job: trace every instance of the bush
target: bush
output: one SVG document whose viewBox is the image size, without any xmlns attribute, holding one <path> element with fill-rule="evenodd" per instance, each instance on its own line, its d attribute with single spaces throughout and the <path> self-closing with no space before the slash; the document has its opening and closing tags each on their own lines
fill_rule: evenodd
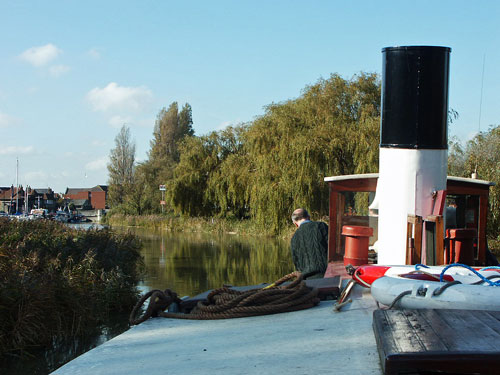
<svg viewBox="0 0 500 375">
<path fill-rule="evenodd" d="M 13 351 L 23 351 L 32 346 L 50 345 L 55 336 L 84 336 L 105 322 L 112 312 L 130 311 L 138 297 L 137 283 L 141 275 L 142 263 L 139 240 L 131 234 L 115 234 L 107 230 L 93 229 L 86 231 L 72 229 L 60 223 L 47 221 L 21 222 L 0 219 L 0 356 Z"/>
</svg>

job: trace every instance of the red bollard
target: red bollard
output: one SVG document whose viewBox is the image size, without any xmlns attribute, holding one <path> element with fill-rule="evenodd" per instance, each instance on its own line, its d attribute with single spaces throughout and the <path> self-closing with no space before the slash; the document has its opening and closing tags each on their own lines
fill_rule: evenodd
<svg viewBox="0 0 500 375">
<path fill-rule="evenodd" d="M 448 264 L 455 263 L 460 263 L 468 265 L 474 265 L 474 240 L 476 236 L 476 229 L 447 229 L 446 232 L 447 237 L 450 241 L 449 242 L 449 252 L 447 258 Z"/>
<path fill-rule="evenodd" d="M 373 234 L 373 228 L 360 226 L 343 226 L 342 233 L 345 237 L 345 244 L 344 265 L 360 266 L 368 263 L 368 257 L 369 239 Z"/>
</svg>

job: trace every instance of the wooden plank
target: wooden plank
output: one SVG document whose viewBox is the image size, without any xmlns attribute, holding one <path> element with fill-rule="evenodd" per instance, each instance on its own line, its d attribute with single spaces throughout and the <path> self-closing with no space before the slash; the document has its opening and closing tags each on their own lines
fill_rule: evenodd
<svg viewBox="0 0 500 375">
<path fill-rule="evenodd" d="M 415 227 L 414 239 L 415 253 L 416 263 L 420 263 L 422 259 L 422 237 L 423 225 L 423 221 L 421 216 L 417 216 L 416 218 Z"/>
<path fill-rule="evenodd" d="M 363 178 L 347 180 L 337 181 L 328 181 L 330 187 L 338 191 L 344 191 L 367 192 L 375 192 L 377 184 L 378 177 L 372 178 Z"/>
<path fill-rule="evenodd" d="M 444 318 L 444 313 L 448 313 L 452 310 L 419 310 L 422 315 L 429 323 L 433 328 L 435 332 L 440 338 L 450 351 L 466 350 L 474 350 L 475 346 L 472 341 L 462 335 L 462 331 L 456 321 L 452 319 L 448 321 Z M 463 313 L 465 310 L 456 310 Z"/>
<path fill-rule="evenodd" d="M 338 192 L 334 190 L 333 191 L 330 185 L 329 211 L 329 220 L 328 257 L 329 262 L 336 260 L 338 251 L 337 246 L 337 237 L 341 234 L 337 232 L 337 221 L 338 219 L 337 214 L 338 196 Z"/>
<path fill-rule="evenodd" d="M 499 372 L 500 360 L 500 312 L 493 312 L 462 310 L 376 310 L 373 315 L 373 327 L 381 361 L 385 374 L 419 373 L 440 372 L 462 374 L 494 374 Z"/>
<path fill-rule="evenodd" d="M 345 195 L 338 193 L 337 210 L 336 214 L 337 216 L 337 224 L 336 229 L 337 233 L 336 246 L 336 260 L 343 260 L 344 252 L 345 254 L 345 249 L 343 243 L 345 243 L 345 240 L 341 234 L 342 232 L 343 221 L 342 220 L 344 212 L 345 206 Z"/>
<path fill-rule="evenodd" d="M 485 324 L 486 325 L 491 329 L 500 335 L 500 312 L 494 311 L 483 311 L 477 316 L 482 319 Z"/>
<path fill-rule="evenodd" d="M 443 313 L 442 309 L 436 311 L 447 324 L 457 330 L 458 335 L 463 339 L 457 343 L 457 350 L 463 350 L 490 351 L 499 349 L 498 340 L 500 336 L 493 331 L 479 318 L 474 314 L 463 314 L 463 311 L 459 310 L 450 310 Z M 471 337 L 476 335 L 480 335 L 481 339 L 479 340 L 472 339 Z"/>
<path fill-rule="evenodd" d="M 435 237 L 435 243 L 436 241 L 435 250 L 435 260 L 437 265 L 445 265 L 444 240 L 444 223 L 443 216 L 436 216 Z"/>
<path fill-rule="evenodd" d="M 391 325 L 387 318 L 386 310 L 375 310 L 373 314 L 373 320 L 372 324 L 376 341 L 380 359 L 381 364 L 385 373 L 386 373 L 386 365 L 388 361 L 387 358 L 395 353 L 401 352 L 400 346 L 395 338 L 392 334 L 392 330 Z"/>
<path fill-rule="evenodd" d="M 395 313 L 387 314 L 386 320 L 390 323 L 393 333 L 392 333 L 400 348 L 400 351 L 411 352 L 420 352 L 426 350 L 419 337 L 414 330 L 407 317 L 405 312 L 401 310 L 395 310 Z"/>
<path fill-rule="evenodd" d="M 423 250 L 425 253 L 425 265 L 435 265 L 435 224 L 433 221 L 425 220 L 423 223 Z"/>
<path fill-rule="evenodd" d="M 407 265 L 411 265 L 412 263 L 413 256 L 414 250 L 413 227 L 413 225 L 409 222 L 407 222 L 407 230 L 406 251 L 406 259 L 405 264 Z"/>
<path fill-rule="evenodd" d="M 422 232 L 423 224 L 422 217 L 417 215 L 407 215 L 407 249 L 406 264 L 416 264 L 422 262 Z"/>
<path fill-rule="evenodd" d="M 478 226 L 479 230 L 478 231 L 478 240 L 477 244 L 478 248 L 478 254 L 477 260 L 479 265 L 484 265 L 486 261 L 486 227 L 487 223 L 488 203 L 488 194 L 479 196 L 479 212 L 478 217 L 479 215 L 478 221 L 479 219 Z"/>
<path fill-rule="evenodd" d="M 420 340 L 426 351 L 445 351 L 448 349 L 444 342 L 440 338 L 433 329 L 431 325 L 421 314 L 410 311 L 406 311 L 406 316 L 415 333 L 420 336 Z"/>
</svg>

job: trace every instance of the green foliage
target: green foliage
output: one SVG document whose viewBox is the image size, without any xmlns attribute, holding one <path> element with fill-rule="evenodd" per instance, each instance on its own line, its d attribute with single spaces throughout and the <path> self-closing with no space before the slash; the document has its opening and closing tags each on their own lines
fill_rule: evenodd
<svg viewBox="0 0 500 375">
<path fill-rule="evenodd" d="M 30 346 L 49 345 L 55 336 L 85 336 L 108 319 L 109 315 L 121 311 L 130 311 L 137 299 L 138 293 L 136 286 L 140 276 L 141 268 L 140 244 L 136 237 L 131 235 L 117 235 L 107 230 L 78 231 L 67 227 L 60 223 L 47 221 L 21 222 L 0 219 L 0 357 L 7 352 L 25 350 Z"/>
<path fill-rule="evenodd" d="M 306 88 L 302 96 L 297 99 L 268 106 L 265 114 L 250 124 L 217 132 L 213 132 L 206 136 L 187 139 L 180 147 L 180 160 L 175 170 L 170 197 L 176 212 L 191 216 L 201 216 L 214 215 L 239 218 L 252 217 L 261 227 L 276 233 L 287 225 L 290 213 L 296 206 L 305 206 L 318 215 L 326 215 L 328 211 L 328 189 L 323 180 L 328 175 L 373 172 L 378 168 L 378 148 L 380 85 L 377 76 L 373 74 L 362 74 L 348 81 L 336 75 Z"/>
<path fill-rule="evenodd" d="M 192 116 L 192 108 L 187 102 L 179 113 L 177 102 L 173 102 L 168 109 L 163 108 L 159 113 L 156 119 L 151 147 L 148 160 L 139 166 L 141 177 L 141 186 L 135 186 L 135 192 L 132 207 L 141 207 L 142 211 L 151 212 L 159 212 L 160 208 L 159 202 L 162 198 L 157 186 L 167 184 L 173 177 L 173 171 L 179 160 L 179 145 L 185 138 L 189 138 L 194 134 Z M 139 204 L 139 195 L 143 201 Z"/>
<path fill-rule="evenodd" d="M 109 174 L 109 186 L 108 199 L 110 206 L 115 206 L 123 203 L 130 189 L 134 183 L 135 153 L 135 143 L 131 140 L 130 129 L 124 125 L 123 125 L 115 140 L 115 148 L 110 151 L 110 160 L 107 166 Z"/>
<path fill-rule="evenodd" d="M 176 101 L 158 114 L 148 161 L 139 165 L 136 170 L 141 174 L 140 183 L 130 187 L 129 197 L 116 211 L 124 214 L 158 212 L 161 196 L 157 185 L 167 185 L 167 199 L 175 213 L 193 217 L 215 217 L 240 219 L 251 218 L 263 229 L 276 233 L 288 226 L 290 211 L 299 206 L 307 207 L 314 215 L 325 216 L 328 212 L 328 189 L 323 180 L 326 176 L 358 173 L 377 172 L 378 156 L 380 105 L 380 83 L 377 75 L 362 73 L 349 80 L 333 75 L 305 88 L 300 98 L 267 106 L 265 114 L 251 123 L 197 137 L 193 136 L 191 108 L 187 103 L 179 113 Z"/>
<path fill-rule="evenodd" d="M 328 215 L 328 189 L 323 180 L 325 176 L 370 172 L 376 172 L 378 165 L 378 133 L 380 105 L 380 86 L 377 76 L 373 74 L 362 74 L 349 81 L 335 75 L 307 88 L 302 96 L 295 100 L 269 106 L 264 116 L 256 120 L 246 135 L 248 152 L 254 168 L 248 189 L 251 216 L 263 226 L 270 227 L 277 232 L 289 222 L 290 211 L 297 207 L 306 207 L 317 216 Z"/>
<path fill-rule="evenodd" d="M 470 173 L 476 171 L 480 179 L 492 181 L 497 184 L 490 189 L 489 204 L 489 212 L 487 233 L 490 237 L 495 238 L 500 236 L 500 143 L 500 126 L 490 128 L 488 132 L 482 132 L 477 135 L 467 145 L 467 160 L 465 164 L 466 170 Z"/>
<path fill-rule="evenodd" d="M 169 196 L 176 212 L 192 216 L 206 216 L 210 215 L 243 217 L 245 213 L 245 179 L 241 176 L 248 167 L 243 152 L 242 136 L 246 130 L 245 126 L 231 127 L 219 132 L 213 132 L 206 136 L 186 138 L 179 148 L 181 157 L 179 162 L 174 172 L 174 178 L 170 184 Z"/>
<path fill-rule="evenodd" d="M 486 132 L 482 132 L 476 135 L 473 139 L 469 141 L 464 149 L 456 138 L 450 140 L 448 162 L 449 174 L 463 177 L 467 177 L 476 172 L 479 179 L 495 182 L 497 184 L 490 188 L 489 205 L 489 214 L 487 226 L 487 234 L 490 239 L 495 239 L 500 240 L 500 138 L 500 126 L 493 126 Z"/>
<path fill-rule="evenodd" d="M 465 177 L 470 176 L 465 168 L 466 158 L 465 150 L 463 148 L 458 138 L 455 136 L 448 140 L 448 175 L 453 176 L 461 177 Z"/>
</svg>

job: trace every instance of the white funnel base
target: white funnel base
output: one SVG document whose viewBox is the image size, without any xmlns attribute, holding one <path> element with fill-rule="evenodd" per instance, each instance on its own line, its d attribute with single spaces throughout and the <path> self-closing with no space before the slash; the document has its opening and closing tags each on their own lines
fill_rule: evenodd
<svg viewBox="0 0 500 375">
<path fill-rule="evenodd" d="M 378 264 L 397 265 L 405 264 L 406 258 L 407 218 L 409 214 L 425 217 L 432 214 L 433 206 L 433 192 L 446 189 L 447 159 L 447 150 L 432 150 L 388 148 L 380 148 L 379 178 L 377 186 L 377 197 L 379 204 L 378 242 Z"/>
</svg>

